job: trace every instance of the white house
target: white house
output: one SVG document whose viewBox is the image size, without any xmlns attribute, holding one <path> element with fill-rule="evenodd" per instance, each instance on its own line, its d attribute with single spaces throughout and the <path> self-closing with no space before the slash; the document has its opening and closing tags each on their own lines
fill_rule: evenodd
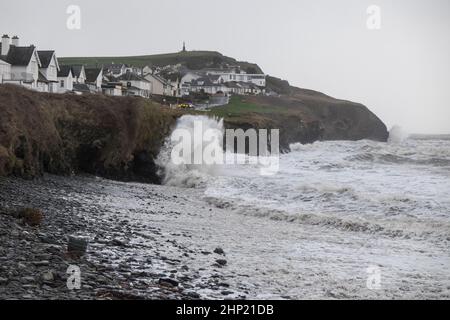
<svg viewBox="0 0 450 320">
<path fill-rule="evenodd" d="M 73 89 L 73 78 L 72 71 L 70 66 L 63 66 L 65 65 L 61 66 L 57 74 L 58 86 L 58 91 L 59 93 L 63 93 L 74 90 Z"/>
<path fill-rule="evenodd" d="M 190 88 L 189 89 L 190 92 L 202 92 L 210 94 L 224 93 L 228 93 L 229 91 L 227 86 L 223 83 L 215 83 L 213 80 L 215 79 L 210 79 L 210 77 L 202 77 L 185 84 L 189 84 Z"/>
<path fill-rule="evenodd" d="M 41 62 L 40 74 L 39 78 L 44 78 L 47 82 L 47 86 L 48 90 L 43 90 L 46 91 L 55 93 L 58 92 L 58 76 L 59 66 L 57 58 L 54 51 L 42 51 L 38 50 L 38 55 Z"/>
<path fill-rule="evenodd" d="M 85 68 L 86 79 L 86 83 L 89 87 L 92 92 L 102 92 L 103 68 Z"/>
<path fill-rule="evenodd" d="M 111 75 L 115 77 L 119 77 L 126 73 L 127 71 L 127 66 L 124 64 L 117 64 L 111 63 L 113 64 L 109 64 L 103 65 L 103 73 L 107 75 Z"/>
<path fill-rule="evenodd" d="M 115 79 L 120 82 L 126 89 L 128 95 L 140 96 L 146 98 L 150 97 L 152 90 L 152 83 L 146 79 L 136 74 L 137 73 L 128 72 Z"/>
<path fill-rule="evenodd" d="M 116 96 L 122 96 L 122 84 L 108 83 L 106 84 L 102 84 L 102 92 L 107 95 Z"/>
<path fill-rule="evenodd" d="M 209 69 L 204 71 L 208 75 L 219 75 L 222 82 L 229 82 L 233 81 L 238 82 L 252 83 L 258 86 L 262 87 L 266 87 L 266 78 L 265 74 L 249 74 L 243 71 L 238 68 L 233 68 L 229 69 Z"/>
<path fill-rule="evenodd" d="M 3 83 L 3 79 L 8 80 L 10 79 L 11 75 L 11 65 L 5 61 L 4 61 L 0 59 L 0 83 Z"/>
<path fill-rule="evenodd" d="M 31 89 L 37 89 L 39 74 L 39 68 L 41 64 L 36 48 L 33 45 L 24 47 L 19 46 L 19 37 L 14 36 L 11 43 L 8 35 L 3 35 L 0 48 L 0 59 L 10 64 L 10 76 L 8 80 L 3 77 L 3 83 L 12 83 L 22 85 Z"/>
<path fill-rule="evenodd" d="M 41 71 L 39 71 L 36 90 L 42 92 L 49 92 L 50 89 L 49 88 L 50 83 Z"/>
<path fill-rule="evenodd" d="M 71 65 L 71 67 L 73 78 L 74 83 L 80 84 L 84 84 L 86 79 L 86 76 L 85 69 L 84 65 Z"/>
<path fill-rule="evenodd" d="M 142 75 L 144 78 L 151 83 L 152 88 L 151 89 L 151 93 L 157 95 L 164 95 L 168 96 L 172 95 L 172 86 L 168 81 L 157 75 L 155 74 L 150 73 Z"/>
<path fill-rule="evenodd" d="M 181 84 L 188 82 L 190 83 L 193 80 L 195 80 L 202 77 L 203 76 L 199 74 L 194 72 L 187 72 L 182 76 L 181 81 L 180 79 Z"/>
</svg>

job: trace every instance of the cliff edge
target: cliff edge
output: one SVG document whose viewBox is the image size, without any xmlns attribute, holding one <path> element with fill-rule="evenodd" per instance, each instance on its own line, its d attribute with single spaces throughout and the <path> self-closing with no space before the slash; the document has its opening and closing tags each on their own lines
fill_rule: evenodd
<svg viewBox="0 0 450 320">
<path fill-rule="evenodd" d="M 39 93 L 12 85 L 0 85 L 0 176 L 13 175 L 28 178 L 38 176 L 45 172 L 59 174 L 88 173 L 115 179 L 159 183 L 160 179 L 157 173 L 158 169 L 154 161 L 165 139 L 169 135 L 182 111 L 170 109 L 150 100 L 137 97 L 114 97 L 94 94 L 84 95 Z M 257 96 L 233 96 L 229 105 L 215 108 L 201 114 L 223 117 L 226 128 L 280 129 L 280 146 L 283 151 L 289 151 L 289 144 L 294 142 L 309 143 L 318 140 L 349 140 L 370 139 L 385 142 L 388 137 L 387 126 L 363 105 L 347 101 L 338 100 L 317 92 L 297 88 L 289 94 L 277 97 Z"/>
<path fill-rule="evenodd" d="M 24 177 L 34 177 L 46 172 L 57 174 L 68 174 L 84 172 L 122 180 L 133 180 L 151 182 L 158 182 L 157 169 L 153 161 L 159 152 L 159 149 L 179 115 L 177 111 L 171 110 L 145 99 L 130 97 L 113 97 L 102 95 L 82 95 L 38 93 L 13 85 L 0 85 L 0 175 L 14 175 Z"/>
</svg>

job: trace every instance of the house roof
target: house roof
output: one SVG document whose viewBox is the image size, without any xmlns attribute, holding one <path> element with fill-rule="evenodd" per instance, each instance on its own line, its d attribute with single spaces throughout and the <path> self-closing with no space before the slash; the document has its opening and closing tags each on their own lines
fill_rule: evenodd
<svg viewBox="0 0 450 320">
<path fill-rule="evenodd" d="M 237 82 L 233 81 L 229 82 L 228 82 L 224 84 L 227 87 L 231 88 L 235 88 L 239 89 L 242 88 Z"/>
<path fill-rule="evenodd" d="M 84 66 L 80 64 L 81 65 L 70 65 L 69 67 L 71 68 L 72 74 L 75 77 L 79 77 L 81 73 L 82 69 L 83 71 Z"/>
<path fill-rule="evenodd" d="M 224 85 L 221 83 L 214 83 L 214 80 L 218 80 L 219 77 L 211 77 L 211 75 L 207 75 L 209 76 L 202 77 L 191 81 L 192 85 L 201 86 L 219 86 Z"/>
<path fill-rule="evenodd" d="M 55 51 L 47 50 L 49 51 L 37 51 L 39 58 L 41 62 L 41 67 L 44 68 L 48 68 L 49 65 L 51 61 Z"/>
<path fill-rule="evenodd" d="M 71 71 L 71 66 L 65 65 L 61 66 L 60 65 L 60 69 L 57 74 L 58 77 L 65 77 L 69 76 L 69 74 Z"/>
<path fill-rule="evenodd" d="M 123 81 L 140 81 L 149 82 L 148 80 L 134 73 L 130 72 L 126 72 L 126 73 L 116 78 L 116 80 Z"/>
<path fill-rule="evenodd" d="M 212 75 L 208 75 L 208 77 L 210 80 L 215 81 L 220 80 L 218 79 L 222 76 L 220 75 L 216 75 L 210 74 Z"/>
<path fill-rule="evenodd" d="M 90 92 L 89 86 L 87 84 L 83 84 L 75 83 L 73 85 L 73 91 L 86 92 Z"/>
<path fill-rule="evenodd" d="M 138 90 L 136 91 L 142 90 L 142 89 L 135 86 L 134 86 L 127 87 L 127 90 Z"/>
<path fill-rule="evenodd" d="M 150 74 L 146 74 L 144 77 L 150 76 L 151 77 L 157 81 L 163 84 L 164 85 L 171 87 L 173 87 L 173 85 L 167 80 L 159 75 L 155 74 L 148 73 Z M 147 80 L 150 82 L 152 81 Z"/>
<path fill-rule="evenodd" d="M 103 69 L 114 74 L 119 74 L 121 73 L 123 68 L 127 67 L 127 65 L 125 64 L 117 64 L 111 63 L 113 64 L 107 64 L 103 65 Z"/>
<path fill-rule="evenodd" d="M 38 76 L 38 82 L 49 83 L 49 82 L 45 76 L 41 71 L 39 71 Z"/>
<path fill-rule="evenodd" d="M 96 81 L 102 70 L 102 68 L 85 68 L 86 80 L 88 82 L 92 82 L 90 83 L 96 82 Z"/>
<path fill-rule="evenodd" d="M 29 63 L 32 57 L 35 50 L 34 46 L 23 47 L 11 45 L 7 55 L 5 56 L 1 56 L 0 58 L 5 61 L 11 64 L 11 65 L 20 66 L 27 66 Z M 1 43 L 0 45 L 0 53 L 1 51 Z"/>
</svg>

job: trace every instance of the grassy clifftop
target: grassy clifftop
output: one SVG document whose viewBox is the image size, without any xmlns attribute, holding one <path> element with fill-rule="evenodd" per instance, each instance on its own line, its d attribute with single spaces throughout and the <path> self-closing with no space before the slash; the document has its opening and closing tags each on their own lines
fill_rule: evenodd
<svg viewBox="0 0 450 320">
<path fill-rule="evenodd" d="M 98 65 L 114 63 L 122 63 L 142 67 L 147 65 L 152 66 L 161 66 L 181 64 L 193 70 L 196 70 L 204 68 L 212 68 L 219 67 L 225 64 L 234 65 L 239 65 L 242 69 L 252 71 L 258 73 L 262 73 L 262 71 L 257 64 L 239 61 L 233 58 L 225 56 L 218 52 L 212 51 L 189 51 L 183 52 L 162 54 L 135 56 L 111 57 L 65 57 L 59 58 L 60 63 L 65 64 L 75 64 Z"/>
<path fill-rule="evenodd" d="M 85 95 L 49 94 L 33 92 L 13 85 L 0 85 L 0 175 L 16 175 L 26 177 L 32 177 L 47 172 L 58 174 L 69 174 L 79 172 L 85 172 L 113 178 L 158 182 L 154 160 L 164 139 L 169 133 L 179 114 L 175 111 L 168 109 L 144 99 L 129 97 L 112 97 L 101 95 Z"/>
<path fill-rule="evenodd" d="M 227 128 L 280 128 L 280 144 L 286 151 L 290 143 L 298 142 L 307 143 L 319 140 L 353 140 L 368 139 L 380 141 L 386 141 L 388 137 L 387 128 L 379 118 L 363 105 L 343 100 L 339 100 L 311 90 L 293 88 L 293 94 L 279 97 L 251 96 L 233 96 L 229 105 L 213 108 L 211 113 L 223 119 Z"/>
</svg>

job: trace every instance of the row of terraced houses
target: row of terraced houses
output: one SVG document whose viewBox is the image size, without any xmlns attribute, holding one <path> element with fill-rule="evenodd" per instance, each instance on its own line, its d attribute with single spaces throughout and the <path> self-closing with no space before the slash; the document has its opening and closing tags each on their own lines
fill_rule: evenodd
<svg viewBox="0 0 450 320">
<path fill-rule="evenodd" d="M 21 46 L 17 35 L 11 38 L 7 35 L 2 35 L 0 47 L 0 83 L 8 83 L 20 85 L 42 92 L 59 93 L 65 93 L 69 92 L 78 94 L 91 93 L 100 93 L 117 96 L 125 96 L 130 95 L 148 98 L 153 95 L 174 96 L 179 97 L 186 96 L 193 92 L 211 94 L 265 94 L 265 74 L 248 74 L 237 66 L 217 69 L 190 70 L 180 65 L 158 68 L 129 66 L 125 64 L 111 64 L 92 67 L 84 65 L 60 65 L 54 50 L 39 50 L 33 45 Z"/>
</svg>

